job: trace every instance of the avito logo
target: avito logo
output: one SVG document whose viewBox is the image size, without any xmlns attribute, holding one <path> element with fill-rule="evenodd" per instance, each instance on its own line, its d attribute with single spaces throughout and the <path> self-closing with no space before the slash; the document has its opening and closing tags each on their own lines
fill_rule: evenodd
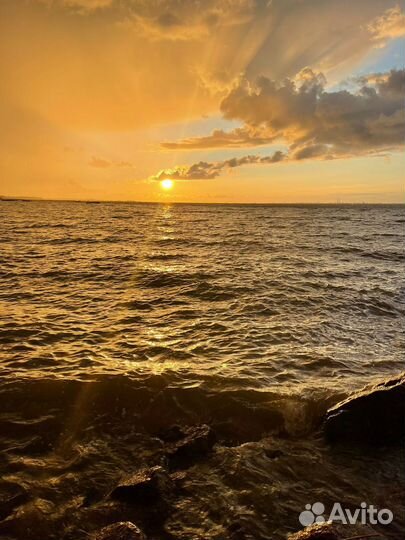
<svg viewBox="0 0 405 540">
<path fill-rule="evenodd" d="M 335 502 L 328 516 L 325 516 L 325 505 L 321 502 L 305 505 L 305 510 L 299 514 L 299 520 L 302 526 L 308 526 L 315 523 L 332 522 L 347 524 L 354 524 L 358 523 L 374 525 L 378 524 L 385 525 L 390 524 L 393 520 L 393 515 L 392 511 L 386 508 L 380 510 L 372 505 L 368 505 L 363 501 L 358 509 L 352 510 L 345 508 L 339 503 Z"/>
</svg>

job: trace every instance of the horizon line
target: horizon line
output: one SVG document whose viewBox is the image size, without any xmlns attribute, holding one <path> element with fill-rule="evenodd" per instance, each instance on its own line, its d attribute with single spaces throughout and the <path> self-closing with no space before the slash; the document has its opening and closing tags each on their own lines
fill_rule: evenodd
<svg viewBox="0 0 405 540">
<path fill-rule="evenodd" d="M 357 202 L 346 202 L 338 200 L 334 202 L 319 202 L 315 201 L 309 202 L 301 202 L 297 201 L 293 202 L 225 202 L 183 201 L 143 201 L 123 199 L 84 199 L 54 198 L 27 196 L 0 196 L 0 202 L 65 202 L 78 203 L 101 204 L 105 203 L 138 204 L 150 204 L 204 205 L 264 206 L 287 206 L 302 205 L 313 206 L 317 205 L 322 206 L 352 206 L 357 205 L 380 206 L 404 206 L 405 202 L 369 202 L 365 201 Z"/>
</svg>

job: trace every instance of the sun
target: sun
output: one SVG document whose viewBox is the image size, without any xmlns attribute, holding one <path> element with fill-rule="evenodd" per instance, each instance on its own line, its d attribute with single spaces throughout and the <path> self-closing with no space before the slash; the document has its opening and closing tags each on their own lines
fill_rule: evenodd
<svg viewBox="0 0 405 540">
<path fill-rule="evenodd" d="M 161 188 L 165 190 L 170 190 L 173 188 L 174 184 L 174 182 L 170 179 L 165 179 L 160 182 L 160 184 Z"/>
</svg>

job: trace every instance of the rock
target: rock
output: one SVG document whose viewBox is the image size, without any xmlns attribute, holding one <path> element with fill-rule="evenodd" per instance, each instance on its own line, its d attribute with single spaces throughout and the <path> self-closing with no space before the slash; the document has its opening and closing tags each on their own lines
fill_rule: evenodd
<svg viewBox="0 0 405 540">
<path fill-rule="evenodd" d="M 0 485 L 0 521 L 6 518 L 19 506 L 27 501 L 29 497 L 25 489 L 21 486 L 15 483 L 9 482 Z"/>
<path fill-rule="evenodd" d="M 325 436 L 330 442 L 353 441 L 378 445 L 398 445 L 403 444 L 405 437 L 405 373 L 401 375 L 364 388 L 328 410 L 323 425 Z"/>
<path fill-rule="evenodd" d="M 123 480 L 118 486 L 114 488 L 110 495 L 113 499 L 125 502 L 146 504 L 160 500 L 170 493 L 173 486 L 173 482 L 167 472 L 160 466 L 143 469 Z"/>
<path fill-rule="evenodd" d="M 200 426 L 190 427 L 184 429 L 184 437 L 173 444 L 167 452 L 167 456 L 171 464 L 175 466 L 185 465 L 208 454 L 212 449 L 216 441 L 215 435 L 212 429 L 207 425 L 204 424 Z"/>
<path fill-rule="evenodd" d="M 291 535 L 288 535 L 288 540 L 340 540 L 341 538 L 334 526 L 328 523 L 324 523 L 322 524 L 315 524 L 307 527 L 301 531 Z"/>
<path fill-rule="evenodd" d="M 352 539 L 361 540 L 367 540 L 375 537 L 379 540 L 387 540 L 386 536 L 378 533 L 368 525 L 359 524 L 351 525 L 346 524 L 325 522 L 325 523 L 311 525 L 296 533 L 287 535 L 287 540 L 346 540 Z"/>
<path fill-rule="evenodd" d="M 95 532 L 91 537 L 92 540 L 146 540 L 145 536 L 142 532 L 136 525 L 131 522 L 118 522 L 111 525 L 104 527 L 98 531 Z"/>
</svg>

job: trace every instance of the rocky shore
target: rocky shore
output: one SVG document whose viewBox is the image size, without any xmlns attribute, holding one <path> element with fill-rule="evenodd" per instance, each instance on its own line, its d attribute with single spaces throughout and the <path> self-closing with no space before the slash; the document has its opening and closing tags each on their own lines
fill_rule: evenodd
<svg viewBox="0 0 405 540">
<path fill-rule="evenodd" d="M 166 531 L 165 523 L 172 510 L 174 501 L 185 494 L 184 484 L 192 473 L 194 466 L 207 460 L 212 452 L 222 444 L 211 426 L 203 425 L 183 426 L 174 425 L 156 434 L 156 438 L 163 449 L 159 462 L 140 466 L 136 472 L 123 477 L 111 490 L 102 497 L 87 495 L 81 505 L 91 512 L 93 506 L 97 507 L 97 515 L 105 509 L 105 521 L 99 529 L 88 533 L 93 540 L 139 540 L 174 539 L 178 536 Z M 330 408 L 319 423 L 319 435 L 337 451 L 343 446 L 363 445 L 368 447 L 383 446 L 400 446 L 404 444 L 405 426 L 405 374 L 369 386 Z M 385 537 L 368 526 L 338 526 L 334 524 L 316 524 L 288 536 L 289 540 L 361 540 L 373 537 Z M 29 504 L 29 496 L 23 487 L 10 483 L 9 489 L 0 502 L 0 535 L 5 538 L 14 538 L 15 531 L 19 529 L 18 521 L 22 506 Z M 235 520 L 227 525 L 226 536 L 217 536 L 226 540 L 256 540 L 235 514 Z M 275 449 L 267 455 L 272 459 L 278 459 L 283 453 Z M 131 518 L 126 521 L 119 520 L 124 515 Z M 76 539 L 72 531 L 71 540 Z"/>
</svg>

